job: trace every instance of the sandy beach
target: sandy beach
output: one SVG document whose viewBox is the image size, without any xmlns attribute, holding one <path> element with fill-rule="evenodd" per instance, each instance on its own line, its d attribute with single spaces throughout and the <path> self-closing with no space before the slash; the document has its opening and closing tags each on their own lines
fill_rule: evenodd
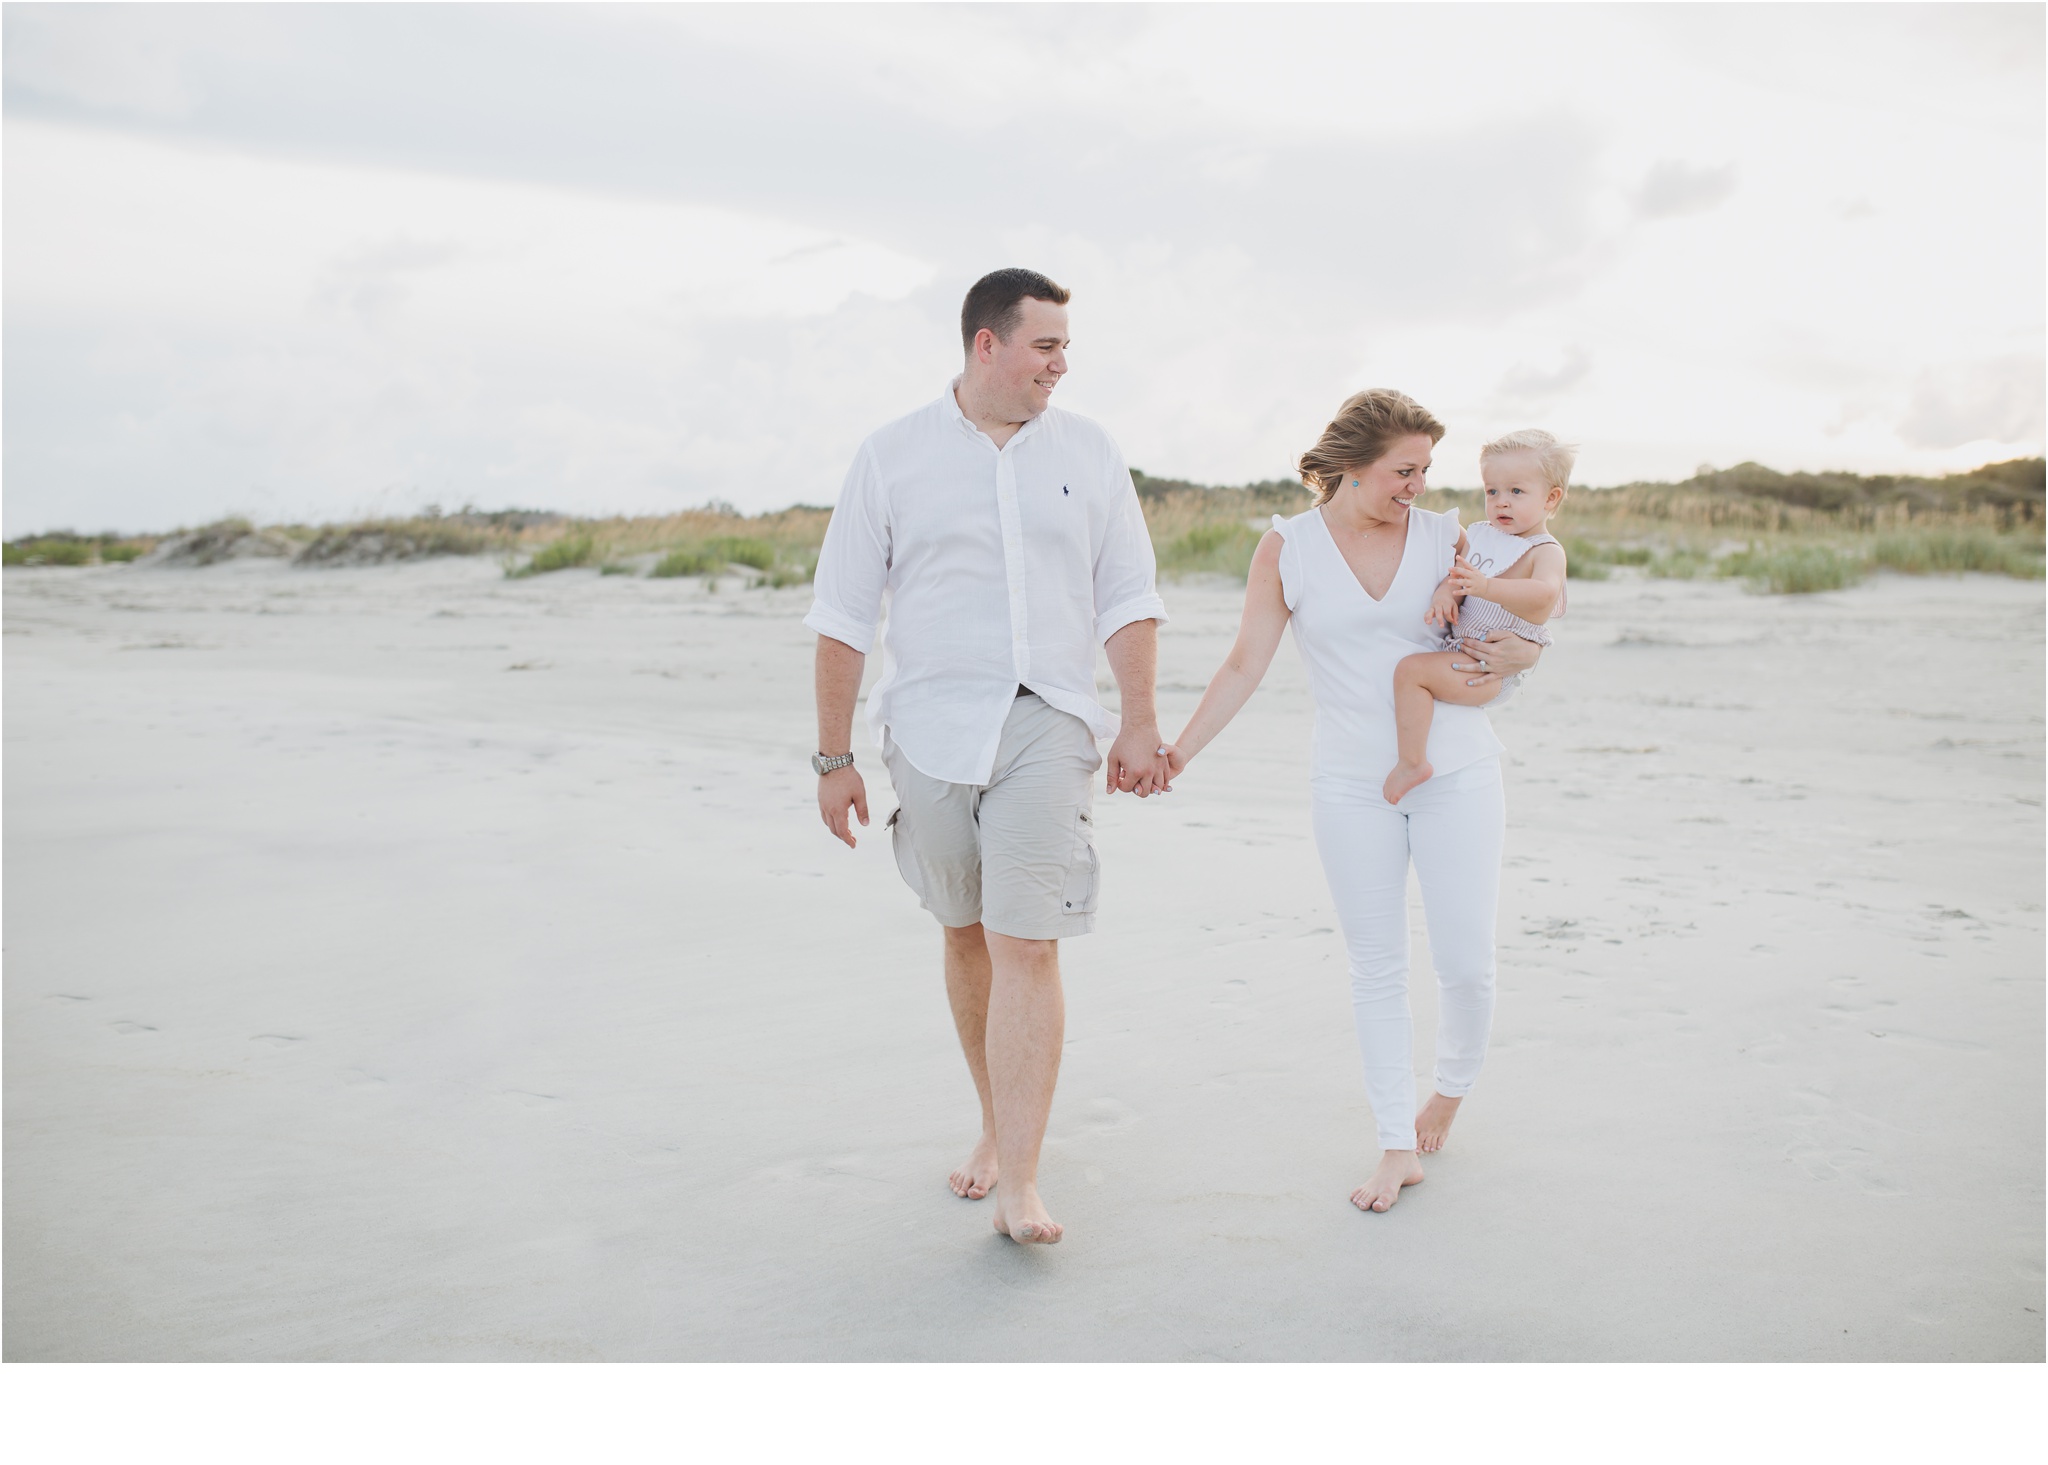
<svg viewBox="0 0 2048 1465">
<path fill-rule="evenodd" d="M 1019 1249 L 944 1184 L 973 1137 L 973 1097 L 938 985 L 938 938 L 889 859 L 886 776 L 860 732 L 875 817 L 856 853 L 829 840 L 813 805 L 808 592 L 565 572 L 516 581 L 472 558 L 366 569 L 10 569 L 5 576 L 5 1334 L 7 1359 L 1102 1359 L 2041 1360 L 2043 1356 L 2043 586 L 2013 579 L 1890 577 L 1814 597 L 1748 595 L 1733 581 L 1576 583 L 1557 649 L 1496 726 L 1510 751 L 1500 999 L 1490 1066 L 1427 1180 L 1384 1217 L 1346 1204 L 1373 1157 L 1341 948 L 1307 825 L 1308 691 L 1291 645 L 1246 713 L 1164 800 L 1098 802 L 1106 885 L 1098 933 L 1064 947 L 1069 1035 L 1041 1181 L 1068 1239 Z M 1234 631 L 1239 592 L 1213 581 L 1163 586 L 1162 720 L 1177 730 Z M 1435 997 L 1417 989 L 1418 1048 L 1428 1054 Z"/>
</svg>

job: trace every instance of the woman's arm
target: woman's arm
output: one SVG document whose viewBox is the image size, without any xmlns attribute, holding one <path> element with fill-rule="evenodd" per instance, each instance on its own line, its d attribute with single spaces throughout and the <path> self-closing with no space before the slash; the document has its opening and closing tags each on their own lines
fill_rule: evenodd
<svg viewBox="0 0 2048 1465">
<path fill-rule="evenodd" d="M 1236 641 L 1209 684 L 1199 706 L 1168 753 L 1170 769 L 1176 774 L 1230 722 L 1260 683 L 1268 668 L 1290 615 L 1284 601 L 1279 565 L 1282 536 L 1269 530 L 1256 549 L 1249 572 L 1245 604 Z"/>
<path fill-rule="evenodd" d="M 1453 670 L 1462 673 L 1475 673 L 1465 684 L 1470 687 L 1498 686 L 1503 678 L 1529 669 L 1536 665 L 1543 648 L 1505 629 L 1492 631 L 1484 640 L 1470 637 L 1463 638 L 1459 643 L 1470 660 L 1453 663 Z"/>
</svg>

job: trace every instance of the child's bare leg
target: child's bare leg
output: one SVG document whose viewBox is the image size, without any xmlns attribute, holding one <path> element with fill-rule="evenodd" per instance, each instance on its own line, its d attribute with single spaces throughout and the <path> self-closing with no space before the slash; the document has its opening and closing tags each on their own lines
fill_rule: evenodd
<svg viewBox="0 0 2048 1465">
<path fill-rule="evenodd" d="M 1436 701 L 1468 706 L 1482 705 L 1497 695 L 1497 687 L 1473 688 L 1466 685 L 1466 676 L 1453 670 L 1453 663 L 1467 658 L 1462 651 L 1412 654 L 1396 665 L 1394 696 L 1398 741 L 1398 762 L 1383 785 L 1383 797 L 1392 805 L 1434 773 L 1425 756 Z"/>
</svg>

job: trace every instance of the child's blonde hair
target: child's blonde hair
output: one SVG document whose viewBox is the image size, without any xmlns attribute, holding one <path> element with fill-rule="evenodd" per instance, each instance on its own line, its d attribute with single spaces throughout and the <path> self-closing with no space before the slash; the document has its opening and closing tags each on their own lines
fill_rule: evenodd
<svg viewBox="0 0 2048 1465">
<path fill-rule="evenodd" d="M 1484 445 L 1479 453 L 1482 464 L 1491 458 L 1518 452 L 1533 454 L 1547 487 L 1567 489 L 1576 458 L 1576 446 L 1562 443 L 1550 433 L 1536 429 L 1522 429 L 1504 435 Z"/>
</svg>

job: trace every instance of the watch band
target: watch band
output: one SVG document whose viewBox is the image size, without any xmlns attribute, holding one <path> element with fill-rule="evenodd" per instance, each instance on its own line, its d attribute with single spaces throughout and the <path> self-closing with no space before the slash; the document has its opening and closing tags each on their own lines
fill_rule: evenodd
<svg viewBox="0 0 2048 1465">
<path fill-rule="evenodd" d="M 850 765 L 854 762 L 854 755 L 850 752 L 829 757 L 821 753 L 814 753 L 811 761 L 815 772 L 820 776 Z"/>
</svg>

